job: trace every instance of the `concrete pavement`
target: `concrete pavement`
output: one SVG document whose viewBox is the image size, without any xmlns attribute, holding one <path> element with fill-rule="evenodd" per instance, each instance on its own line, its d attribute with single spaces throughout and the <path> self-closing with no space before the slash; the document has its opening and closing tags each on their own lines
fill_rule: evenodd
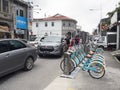
<svg viewBox="0 0 120 90">
<path fill-rule="evenodd" d="M 106 65 L 107 65 L 106 69 L 106 73 L 104 77 L 100 79 L 95 79 L 91 78 L 87 72 L 86 71 L 82 71 L 81 69 L 77 71 L 77 72 L 74 76 L 74 78 L 67 78 L 61 77 L 61 75 L 59 76 L 44 89 L 45 90 L 120 90 L 120 63 L 117 62 L 113 56 L 112 56 L 110 51 L 105 51 L 104 54 L 106 61 Z"/>
</svg>

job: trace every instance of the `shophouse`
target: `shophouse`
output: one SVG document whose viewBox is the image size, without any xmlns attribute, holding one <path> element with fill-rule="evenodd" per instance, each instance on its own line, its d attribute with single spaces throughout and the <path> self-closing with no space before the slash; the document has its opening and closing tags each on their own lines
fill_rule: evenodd
<svg viewBox="0 0 120 90">
<path fill-rule="evenodd" d="M 0 38 L 7 38 L 11 37 L 10 31 L 11 31 L 12 22 L 11 13 L 11 1 L 7 0 L 0 0 Z"/>
<path fill-rule="evenodd" d="M 31 30 L 30 25 L 32 24 L 30 24 L 32 21 L 32 7 L 29 2 L 26 2 L 22 0 L 13 0 L 14 2 L 13 1 L 13 6 L 12 11 L 13 9 L 13 16 L 12 14 L 13 18 L 13 26 L 14 34 L 15 38 L 20 38 L 29 39 L 29 35 Z"/>
<path fill-rule="evenodd" d="M 29 38 L 29 34 L 30 30 L 28 25 L 31 25 L 29 24 L 31 20 L 32 23 L 32 6 L 28 3 L 22 0 L 0 0 L 0 38 L 22 38 L 27 39 Z"/>
</svg>

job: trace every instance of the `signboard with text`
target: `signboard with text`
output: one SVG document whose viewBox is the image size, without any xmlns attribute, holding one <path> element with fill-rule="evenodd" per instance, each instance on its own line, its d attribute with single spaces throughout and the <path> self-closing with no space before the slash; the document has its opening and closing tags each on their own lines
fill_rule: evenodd
<svg viewBox="0 0 120 90">
<path fill-rule="evenodd" d="M 27 18 L 19 16 L 17 16 L 16 19 L 16 28 L 23 29 L 27 29 Z"/>
</svg>

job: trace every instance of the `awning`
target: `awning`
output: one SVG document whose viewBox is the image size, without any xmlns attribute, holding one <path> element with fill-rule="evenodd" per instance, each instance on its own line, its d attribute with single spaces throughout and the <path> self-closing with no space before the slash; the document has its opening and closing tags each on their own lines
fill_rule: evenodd
<svg viewBox="0 0 120 90">
<path fill-rule="evenodd" d="M 9 33 L 11 32 L 1 29 L 0 28 L 0 32 Z"/>
</svg>

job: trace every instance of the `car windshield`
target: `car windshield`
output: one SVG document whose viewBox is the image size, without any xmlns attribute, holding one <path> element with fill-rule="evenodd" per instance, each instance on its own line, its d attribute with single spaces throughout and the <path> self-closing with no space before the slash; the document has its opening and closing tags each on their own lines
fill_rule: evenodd
<svg viewBox="0 0 120 90">
<path fill-rule="evenodd" d="M 61 42 L 61 37 L 55 36 L 50 36 L 46 37 L 43 41 L 44 42 Z"/>
<path fill-rule="evenodd" d="M 41 41 L 46 37 L 39 37 L 34 40 L 36 41 Z"/>
<path fill-rule="evenodd" d="M 39 41 L 40 39 L 41 38 L 36 38 L 35 41 Z"/>
</svg>

